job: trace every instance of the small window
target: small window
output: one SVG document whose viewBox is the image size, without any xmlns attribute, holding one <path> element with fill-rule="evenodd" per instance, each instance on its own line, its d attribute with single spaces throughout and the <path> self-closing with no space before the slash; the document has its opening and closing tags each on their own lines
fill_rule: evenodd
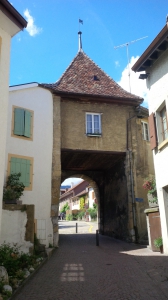
<svg viewBox="0 0 168 300">
<path fill-rule="evenodd" d="M 167 116 L 166 107 L 164 107 L 160 112 L 161 128 L 162 139 L 163 141 L 168 138 L 168 131 L 167 120 Z"/>
<path fill-rule="evenodd" d="M 101 134 L 101 114 L 87 113 L 86 114 L 86 134 L 89 135 L 100 136 Z"/>
<path fill-rule="evenodd" d="M 13 126 L 12 131 L 12 136 L 15 137 L 19 137 L 32 140 L 33 139 L 32 135 L 33 121 L 33 112 L 24 108 L 14 107 L 13 110 L 13 118 L 12 122 Z"/>
<path fill-rule="evenodd" d="M 149 123 L 145 122 L 140 123 L 142 124 L 142 138 L 145 140 L 149 141 L 149 131 L 148 124 Z"/>
<path fill-rule="evenodd" d="M 33 164 L 33 158 L 29 157 L 21 156 L 13 154 L 9 154 L 8 161 L 9 162 L 8 167 L 8 175 L 12 174 L 13 173 L 21 173 L 20 181 L 25 185 L 25 190 L 32 190 L 32 182 Z"/>
</svg>

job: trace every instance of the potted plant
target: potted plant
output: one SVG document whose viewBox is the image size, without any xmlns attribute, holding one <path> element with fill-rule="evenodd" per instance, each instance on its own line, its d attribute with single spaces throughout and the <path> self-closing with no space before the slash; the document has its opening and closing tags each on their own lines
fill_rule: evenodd
<svg viewBox="0 0 168 300">
<path fill-rule="evenodd" d="M 148 200 L 152 205 L 153 206 L 159 205 L 158 204 L 157 192 L 156 185 L 156 181 L 154 177 L 150 178 L 145 179 L 143 186 L 144 189 L 148 191 L 147 193 L 148 195 Z"/>
<path fill-rule="evenodd" d="M 21 175 L 21 173 L 12 173 L 12 174 L 8 176 L 6 184 L 4 187 L 3 192 L 3 201 L 7 204 L 17 204 L 17 200 L 23 195 L 23 192 L 25 187 L 23 183 L 19 180 Z"/>
<path fill-rule="evenodd" d="M 160 249 L 160 253 L 163 253 L 163 242 L 162 237 L 157 237 L 159 238 L 154 239 L 154 245 L 155 247 Z"/>
</svg>

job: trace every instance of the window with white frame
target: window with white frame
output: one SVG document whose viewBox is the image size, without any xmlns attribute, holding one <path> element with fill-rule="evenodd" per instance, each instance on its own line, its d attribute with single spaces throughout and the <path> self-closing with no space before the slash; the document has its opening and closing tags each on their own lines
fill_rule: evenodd
<svg viewBox="0 0 168 300">
<path fill-rule="evenodd" d="M 168 130 L 167 121 L 167 117 L 166 106 L 164 106 L 164 107 L 160 112 L 161 129 L 161 132 L 163 141 L 168 138 Z"/>
<path fill-rule="evenodd" d="M 141 122 L 142 128 L 142 136 L 143 140 L 145 140 L 149 141 L 149 132 L 148 123 L 146 122 L 141 121 L 143 122 Z"/>
<path fill-rule="evenodd" d="M 167 112 L 166 105 L 165 101 L 164 101 L 161 106 L 160 106 L 156 112 L 156 123 L 158 139 L 158 144 L 160 144 L 167 139 L 168 139 L 168 129 L 167 116 Z"/>
<path fill-rule="evenodd" d="M 101 135 L 101 114 L 93 113 L 86 113 L 86 134 L 89 135 Z"/>
</svg>

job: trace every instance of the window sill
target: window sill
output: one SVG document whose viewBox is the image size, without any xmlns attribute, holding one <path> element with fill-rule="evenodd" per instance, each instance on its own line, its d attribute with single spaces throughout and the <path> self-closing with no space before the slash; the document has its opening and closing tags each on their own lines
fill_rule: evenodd
<svg viewBox="0 0 168 300">
<path fill-rule="evenodd" d="M 33 137 L 32 136 L 30 137 L 23 136 L 14 134 L 12 132 L 11 137 L 12 137 L 20 139 L 29 141 L 33 141 Z"/>
<path fill-rule="evenodd" d="M 94 134 L 86 133 L 86 136 L 95 137 L 101 137 L 103 135 L 101 134 Z"/>
<path fill-rule="evenodd" d="M 168 139 L 165 140 L 161 143 L 158 145 L 158 150 L 161 150 L 164 146 L 168 144 Z"/>
</svg>

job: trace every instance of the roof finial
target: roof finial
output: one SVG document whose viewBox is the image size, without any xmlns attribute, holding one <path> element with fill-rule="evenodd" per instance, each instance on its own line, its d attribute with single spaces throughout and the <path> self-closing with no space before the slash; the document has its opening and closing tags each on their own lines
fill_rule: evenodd
<svg viewBox="0 0 168 300">
<path fill-rule="evenodd" d="M 166 23 L 168 23 L 168 15 L 167 13 L 166 19 Z"/>
<path fill-rule="evenodd" d="M 79 38 L 79 47 L 78 51 L 80 52 L 84 51 L 82 49 L 82 41 L 81 37 L 82 33 L 80 30 L 80 22 L 83 26 L 83 20 L 79 19 L 79 30 L 78 34 Z"/>
<path fill-rule="evenodd" d="M 82 52 L 82 41 L 81 36 L 82 32 L 80 31 L 78 32 L 79 38 L 79 47 L 78 52 Z"/>
</svg>

